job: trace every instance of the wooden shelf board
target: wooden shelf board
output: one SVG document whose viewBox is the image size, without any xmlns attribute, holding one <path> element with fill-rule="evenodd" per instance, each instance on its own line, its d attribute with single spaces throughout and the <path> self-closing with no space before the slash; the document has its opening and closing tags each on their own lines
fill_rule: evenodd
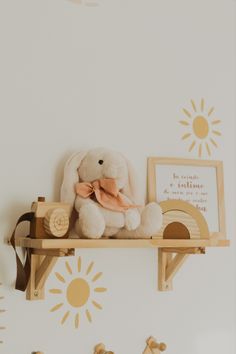
<svg viewBox="0 0 236 354">
<path fill-rule="evenodd" d="M 230 242 L 229 240 L 204 239 L 178 240 L 154 239 L 39 239 L 21 238 L 16 239 L 16 245 L 18 246 L 37 249 L 56 249 L 89 248 L 164 248 L 173 248 L 198 247 L 225 247 L 229 246 Z"/>
</svg>

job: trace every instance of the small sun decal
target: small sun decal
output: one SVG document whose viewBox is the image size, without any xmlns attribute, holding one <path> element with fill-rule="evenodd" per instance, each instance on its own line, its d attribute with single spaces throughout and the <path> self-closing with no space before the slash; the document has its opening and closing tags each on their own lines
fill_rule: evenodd
<svg viewBox="0 0 236 354">
<path fill-rule="evenodd" d="M 211 148 L 213 147 L 217 149 L 218 145 L 215 139 L 222 135 L 217 127 L 222 121 L 214 117 L 214 107 L 206 108 L 204 99 L 202 99 L 198 108 L 196 104 L 192 99 L 191 102 L 191 110 L 183 108 L 183 112 L 186 117 L 185 119 L 178 122 L 188 130 L 186 131 L 182 137 L 182 140 L 190 141 L 188 149 L 189 153 L 195 149 L 196 149 L 199 158 L 203 156 L 204 150 L 211 157 Z"/>
<path fill-rule="evenodd" d="M 92 316 L 90 308 L 94 308 L 100 310 L 104 307 L 94 299 L 95 294 L 106 292 L 107 288 L 96 286 L 96 282 L 102 277 L 102 272 L 93 272 L 94 262 L 92 262 L 86 267 L 84 273 L 82 267 L 82 261 L 80 256 L 77 262 L 77 266 L 74 271 L 68 261 L 65 262 L 65 275 L 57 272 L 54 274 L 60 283 L 61 287 L 50 289 L 49 292 L 61 298 L 60 302 L 53 306 L 50 311 L 54 312 L 60 309 L 65 309 L 61 318 L 61 324 L 64 324 L 71 315 L 73 316 L 74 326 L 75 328 L 79 328 L 82 314 L 84 314 L 88 322 L 92 323 Z"/>
<path fill-rule="evenodd" d="M 5 327 L 5 326 L 0 325 L 0 331 L 7 329 Z M 7 310 L 5 310 L 1 308 L 0 309 L 0 315 L 2 314 Z M 1 293 L 0 296 L 0 300 L 3 300 L 4 299 L 4 295 L 3 297 Z M 3 344 L 3 341 L 0 337 L 0 344 Z M 0 283 L 0 287 L 2 284 L 3 283 Z"/>
</svg>

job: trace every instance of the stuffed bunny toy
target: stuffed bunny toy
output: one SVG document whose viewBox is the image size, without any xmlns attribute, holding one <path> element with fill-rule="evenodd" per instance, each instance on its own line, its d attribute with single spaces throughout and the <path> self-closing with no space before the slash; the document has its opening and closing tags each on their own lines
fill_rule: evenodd
<svg viewBox="0 0 236 354">
<path fill-rule="evenodd" d="M 130 164 L 122 154 L 105 148 L 98 148 L 88 151 L 83 151 L 73 154 L 66 163 L 64 171 L 64 177 L 61 189 L 61 201 L 69 203 L 73 205 L 78 215 L 75 225 L 75 230 L 80 238 L 98 238 L 105 237 L 128 238 L 148 238 L 158 232 L 162 225 L 162 211 L 160 207 L 157 203 L 151 203 L 142 208 L 137 202 L 134 174 Z"/>
</svg>

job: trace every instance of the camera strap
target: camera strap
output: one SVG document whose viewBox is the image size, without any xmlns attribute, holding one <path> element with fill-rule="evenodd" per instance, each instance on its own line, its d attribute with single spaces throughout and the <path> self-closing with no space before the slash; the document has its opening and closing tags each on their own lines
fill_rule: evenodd
<svg viewBox="0 0 236 354">
<path fill-rule="evenodd" d="M 17 252 L 16 247 L 16 235 L 15 237 L 17 227 L 21 222 L 27 221 L 31 222 L 32 221 L 34 217 L 34 213 L 33 212 L 29 212 L 24 214 L 19 218 L 17 222 L 14 230 L 11 237 L 10 242 L 15 252 L 16 258 L 17 273 L 16 280 L 15 288 L 21 291 L 25 291 L 29 280 L 30 274 L 30 253 L 31 253 L 29 248 L 26 248 L 26 253 L 25 260 L 26 261 L 22 262 Z M 30 235 L 26 236 L 27 237 Z"/>
</svg>

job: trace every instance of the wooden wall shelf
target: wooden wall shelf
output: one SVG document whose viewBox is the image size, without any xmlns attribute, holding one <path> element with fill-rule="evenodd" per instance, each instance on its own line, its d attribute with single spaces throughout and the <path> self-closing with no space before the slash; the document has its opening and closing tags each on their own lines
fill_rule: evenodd
<svg viewBox="0 0 236 354">
<path fill-rule="evenodd" d="M 173 278 L 190 255 L 196 255 L 205 254 L 206 247 L 227 247 L 230 243 L 226 238 L 224 217 L 220 219 L 219 232 L 210 232 L 207 222 L 201 212 L 195 207 L 187 202 L 178 200 L 167 200 L 160 203 L 163 214 L 163 220 L 162 227 L 154 237 L 146 239 L 78 239 L 72 228 L 68 228 L 70 223 L 71 211 L 71 205 L 63 203 L 46 203 L 44 197 L 39 197 L 37 202 L 32 203 L 31 211 L 22 215 L 17 222 L 9 243 L 12 245 L 16 253 L 17 271 L 17 275 L 16 288 L 24 291 L 27 285 L 26 298 L 30 300 L 38 300 L 44 298 L 44 285 L 59 257 L 65 257 L 75 255 L 75 249 L 92 248 L 153 248 L 157 250 L 158 254 L 158 290 L 163 291 L 172 290 L 172 286 Z M 15 237 L 16 228 L 23 221 L 30 221 L 30 228 L 29 237 Z M 23 265 L 16 251 L 17 246 L 27 250 L 27 255 L 25 264 Z M 62 234 L 59 226 L 58 230 L 58 225 L 62 226 Z"/>
<path fill-rule="evenodd" d="M 31 249 L 31 273 L 27 289 L 26 298 L 29 300 L 38 300 L 44 298 L 44 285 L 56 262 L 59 257 L 73 256 L 75 249 L 90 248 L 154 248 L 158 250 L 158 289 L 161 291 L 168 291 L 173 289 L 172 280 L 189 255 L 205 254 L 206 247 L 226 247 L 230 244 L 229 240 L 205 239 L 162 239 L 158 238 L 146 239 L 37 239 L 21 237 L 16 239 L 16 246 Z"/>
<path fill-rule="evenodd" d="M 229 240 L 203 239 L 180 240 L 155 239 L 156 238 L 148 239 L 41 239 L 23 238 L 16 238 L 16 246 L 39 249 L 55 249 L 90 248 L 181 248 L 204 247 L 224 247 L 229 246 L 230 243 Z"/>
</svg>

